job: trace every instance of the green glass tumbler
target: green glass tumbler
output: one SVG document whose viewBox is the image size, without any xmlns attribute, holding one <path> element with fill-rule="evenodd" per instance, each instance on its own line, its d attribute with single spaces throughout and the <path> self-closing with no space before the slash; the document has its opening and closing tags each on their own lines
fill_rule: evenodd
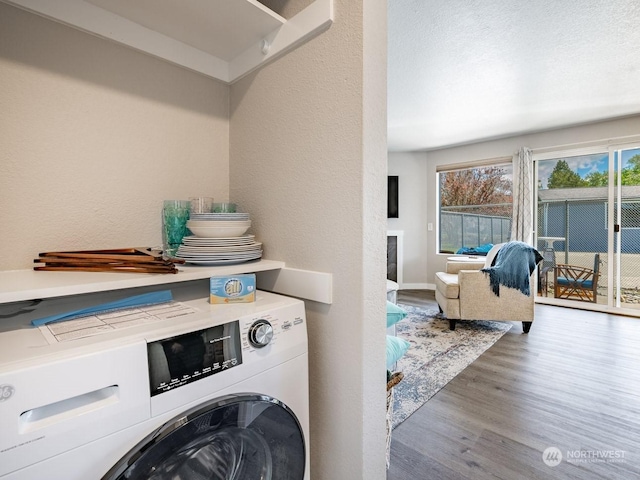
<svg viewBox="0 0 640 480">
<path fill-rule="evenodd" d="M 189 218 L 189 212 L 190 202 L 181 200 L 165 200 L 163 210 L 163 241 L 165 256 L 171 257 L 175 257 L 184 236 L 186 235 L 187 229 L 186 225 Z"/>
</svg>

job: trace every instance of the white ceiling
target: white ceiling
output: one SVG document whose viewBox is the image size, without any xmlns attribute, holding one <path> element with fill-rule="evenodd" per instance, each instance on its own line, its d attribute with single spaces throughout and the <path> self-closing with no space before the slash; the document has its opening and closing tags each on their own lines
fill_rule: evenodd
<svg viewBox="0 0 640 480">
<path fill-rule="evenodd" d="M 390 151 L 424 150 L 550 129 L 640 113 L 640 0 L 388 0 L 388 35 L 388 145 Z"/>
</svg>

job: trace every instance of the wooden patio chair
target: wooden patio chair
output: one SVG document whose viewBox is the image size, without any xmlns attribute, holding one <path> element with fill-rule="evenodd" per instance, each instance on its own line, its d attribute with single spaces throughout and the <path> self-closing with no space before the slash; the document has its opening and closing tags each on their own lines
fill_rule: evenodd
<svg viewBox="0 0 640 480">
<path fill-rule="evenodd" d="M 597 303 L 597 285 L 599 276 L 600 258 L 600 254 L 596 253 L 594 259 L 594 263 L 593 270 L 575 265 L 557 264 L 554 269 L 554 297 L 557 298 L 569 299 Z"/>
</svg>

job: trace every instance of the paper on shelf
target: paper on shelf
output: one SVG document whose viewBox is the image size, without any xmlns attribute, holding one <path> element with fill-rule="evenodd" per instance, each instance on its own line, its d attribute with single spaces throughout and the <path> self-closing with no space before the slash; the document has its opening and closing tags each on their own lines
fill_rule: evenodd
<svg viewBox="0 0 640 480">
<path fill-rule="evenodd" d="M 162 291 L 154 292 L 128 297 L 124 299 L 86 308 L 33 320 L 31 322 L 33 326 L 40 326 L 55 322 L 66 321 L 101 313 L 129 308 L 155 305 L 173 301 L 171 290 L 164 290 Z"/>
<path fill-rule="evenodd" d="M 39 327 L 49 344 L 93 336 L 117 330 L 190 315 L 199 312 L 195 308 L 180 302 L 169 301 L 162 304 L 114 310 L 64 321 L 50 323 Z"/>
</svg>

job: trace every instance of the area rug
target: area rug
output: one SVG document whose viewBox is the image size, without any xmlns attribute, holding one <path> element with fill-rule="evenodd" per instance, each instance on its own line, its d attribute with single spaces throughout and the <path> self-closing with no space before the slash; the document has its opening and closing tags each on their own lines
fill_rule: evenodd
<svg viewBox="0 0 640 480">
<path fill-rule="evenodd" d="M 475 321 L 469 322 L 459 321 L 454 331 L 449 330 L 449 322 L 439 314 L 437 306 L 424 308 L 399 304 L 408 313 L 407 317 L 396 325 L 397 336 L 410 342 L 411 346 L 405 355 L 398 362 L 395 370 L 403 372 L 404 378 L 394 389 L 394 407 L 392 421 L 393 428 L 399 425 L 490 347 L 513 326 L 510 322 Z"/>
</svg>

